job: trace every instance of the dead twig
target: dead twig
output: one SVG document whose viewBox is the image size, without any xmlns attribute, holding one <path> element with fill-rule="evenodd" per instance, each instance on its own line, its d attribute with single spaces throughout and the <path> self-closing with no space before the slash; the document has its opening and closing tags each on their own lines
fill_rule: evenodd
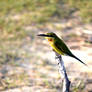
<svg viewBox="0 0 92 92">
<path fill-rule="evenodd" d="M 55 52 L 56 54 L 56 61 L 57 61 L 59 66 L 59 70 L 61 77 L 63 80 L 63 91 L 61 92 L 69 92 L 70 87 L 70 83 L 71 83 L 68 78 L 64 64 L 63 59 L 62 61 L 62 56 Z"/>
</svg>

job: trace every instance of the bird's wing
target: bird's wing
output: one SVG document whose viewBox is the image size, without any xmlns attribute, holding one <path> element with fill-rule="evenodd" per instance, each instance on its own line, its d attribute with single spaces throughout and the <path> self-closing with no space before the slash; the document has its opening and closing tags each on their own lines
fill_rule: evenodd
<svg viewBox="0 0 92 92">
<path fill-rule="evenodd" d="M 65 54 L 67 55 L 71 54 L 71 52 L 64 42 L 61 40 L 55 42 L 55 46 Z"/>
<path fill-rule="evenodd" d="M 74 55 L 72 53 L 66 45 L 62 40 L 60 40 L 55 42 L 55 46 L 60 50 L 66 55 L 70 56 L 76 59 L 82 63 L 86 65 L 88 64 L 86 64 Z"/>
</svg>

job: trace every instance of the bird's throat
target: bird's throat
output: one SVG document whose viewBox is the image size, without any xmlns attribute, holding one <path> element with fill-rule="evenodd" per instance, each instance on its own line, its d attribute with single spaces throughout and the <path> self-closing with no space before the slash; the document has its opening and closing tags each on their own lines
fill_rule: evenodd
<svg viewBox="0 0 92 92">
<path fill-rule="evenodd" d="M 53 42 L 53 39 L 51 38 L 48 39 L 49 42 Z"/>
</svg>

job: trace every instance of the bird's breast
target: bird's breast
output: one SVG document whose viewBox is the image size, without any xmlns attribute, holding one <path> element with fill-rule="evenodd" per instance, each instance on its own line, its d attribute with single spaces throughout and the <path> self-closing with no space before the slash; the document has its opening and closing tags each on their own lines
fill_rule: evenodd
<svg viewBox="0 0 92 92">
<path fill-rule="evenodd" d="M 50 46 L 54 49 L 54 52 L 55 50 L 58 54 L 63 55 L 65 54 L 59 49 L 58 48 L 54 43 L 55 42 L 51 43 L 53 42 L 49 42 Z"/>
</svg>

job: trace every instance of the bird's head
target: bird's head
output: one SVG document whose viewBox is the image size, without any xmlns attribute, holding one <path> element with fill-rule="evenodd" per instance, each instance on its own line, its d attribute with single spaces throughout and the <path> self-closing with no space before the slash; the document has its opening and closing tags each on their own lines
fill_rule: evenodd
<svg viewBox="0 0 92 92">
<path fill-rule="evenodd" d="M 45 37 L 45 40 L 46 38 L 49 42 L 53 42 L 57 36 L 56 35 L 55 33 L 51 32 L 50 33 L 42 34 L 36 35 L 39 36 Z"/>
</svg>

